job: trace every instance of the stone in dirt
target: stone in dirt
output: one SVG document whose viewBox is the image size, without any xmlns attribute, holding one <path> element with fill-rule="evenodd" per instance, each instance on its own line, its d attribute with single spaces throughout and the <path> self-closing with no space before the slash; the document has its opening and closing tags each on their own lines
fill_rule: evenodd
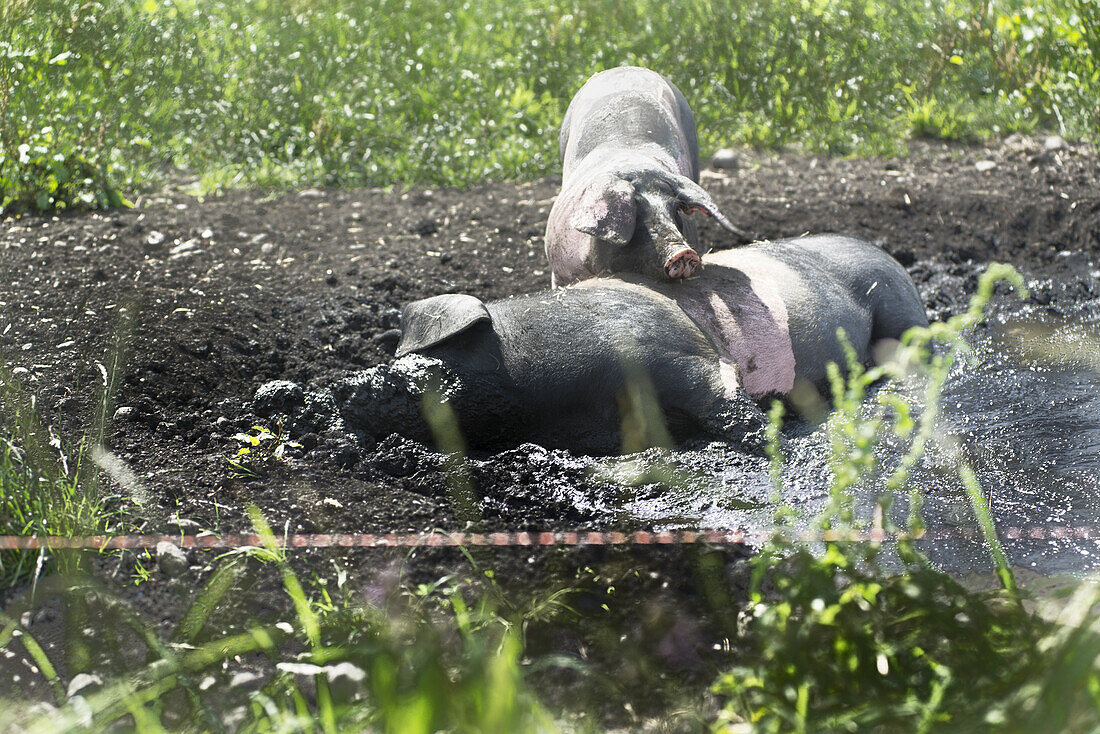
<svg viewBox="0 0 1100 734">
<path fill-rule="evenodd" d="M 1067 147 L 1066 141 L 1058 135 L 1053 135 L 1045 138 L 1043 142 L 1044 150 L 1051 151 L 1061 150 Z"/>
<path fill-rule="evenodd" d="M 186 552 L 178 546 L 168 541 L 161 541 L 156 546 L 155 550 L 158 567 L 168 578 L 177 578 L 187 572 L 190 564 Z"/>
<path fill-rule="evenodd" d="M 717 150 L 711 160 L 711 167 L 720 170 L 734 170 L 740 167 L 740 160 L 735 151 L 728 148 Z"/>
<path fill-rule="evenodd" d="M 102 686 L 103 682 L 99 675 L 84 673 L 77 673 L 71 680 L 67 689 L 67 697 L 70 698 L 82 692 L 86 692 L 90 688 L 94 689 Z"/>
</svg>

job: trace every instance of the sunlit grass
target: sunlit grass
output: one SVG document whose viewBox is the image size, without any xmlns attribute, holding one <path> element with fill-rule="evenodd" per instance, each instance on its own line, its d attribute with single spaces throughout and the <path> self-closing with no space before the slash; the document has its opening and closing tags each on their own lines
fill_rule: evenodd
<svg viewBox="0 0 1100 734">
<path fill-rule="evenodd" d="M 0 515 L 0 535 L 46 535 L 69 536 L 100 529 L 107 518 L 99 498 L 90 489 L 89 474 L 96 472 L 90 459 L 81 448 L 72 453 L 53 429 L 40 423 L 32 401 L 18 386 L 9 372 L 0 365 Z M 0 551 L 0 585 L 5 587 L 42 571 L 47 560 L 47 552 Z"/>
<path fill-rule="evenodd" d="M 0 361 L 0 535 L 74 536 L 119 531 L 120 507 L 138 505 L 145 499 L 128 469 L 104 447 L 127 352 L 126 345 L 131 331 L 134 308 L 131 303 L 120 308 L 102 368 L 102 381 L 89 390 L 94 396 L 84 434 L 75 438 L 61 435 L 58 427 L 44 423 L 37 408 L 35 394 L 22 385 L 15 373 Z M 32 574 L 36 579 L 54 560 L 63 572 L 74 573 L 82 558 L 80 553 L 53 553 L 46 549 L 36 552 L 0 551 L 0 585 L 10 586 Z M 117 480 L 126 496 L 109 497 L 100 481 L 101 468 Z"/>
<path fill-rule="evenodd" d="M 526 179 L 557 170 L 557 131 L 570 97 L 592 72 L 622 64 L 649 65 L 682 87 L 697 116 L 704 153 L 729 144 L 796 145 L 836 153 L 897 152 L 908 135 L 962 138 L 1045 129 L 1073 137 L 1094 137 L 1100 122 L 1100 10 L 1089 0 L 930 3 L 923 0 L 782 0 L 762 4 L 721 0 L 575 0 L 571 2 L 335 0 L 331 2 L 190 0 L 106 0 L 91 4 L 68 0 L 21 0 L 0 5 L 0 207 L 115 206 L 144 188 L 182 177 L 207 192 L 242 186 L 443 184 L 463 186 L 488 179 Z"/>
</svg>

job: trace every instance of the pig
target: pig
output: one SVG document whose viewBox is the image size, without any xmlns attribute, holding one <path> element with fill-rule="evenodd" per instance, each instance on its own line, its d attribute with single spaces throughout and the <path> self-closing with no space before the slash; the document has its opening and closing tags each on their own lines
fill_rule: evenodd
<svg viewBox="0 0 1100 734">
<path fill-rule="evenodd" d="M 747 243 L 749 239 L 732 225 L 698 183 L 700 166 L 695 121 L 685 97 L 673 83 L 654 71 L 637 67 L 619 67 L 595 74 L 578 91 L 566 111 L 559 140 L 563 175 L 562 189 L 551 210 L 546 229 L 545 245 L 552 272 L 552 287 L 562 286 L 597 275 L 634 272 L 660 281 L 693 277 L 701 265 L 696 226 L 686 215 L 701 210 Z"/>
<path fill-rule="evenodd" d="M 767 422 L 758 402 L 789 395 L 798 380 L 823 386 L 828 362 L 846 363 L 836 330 L 842 327 L 860 359 L 869 362 L 876 343 L 928 323 L 920 297 L 904 268 L 879 247 L 851 237 L 826 235 L 771 242 L 707 254 L 701 276 L 678 284 L 633 274 L 585 280 L 572 286 L 486 303 L 471 295 L 441 295 L 405 305 L 395 361 L 346 377 L 331 389 L 343 423 L 370 438 L 397 433 L 426 442 L 432 436 L 421 415 L 423 398 L 430 391 L 453 408 L 461 434 L 473 448 L 496 449 L 527 442 L 593 454 L 613 453 L 623 448 L 624 425 L 633 395 L 646 395 L 674 441 L 697 436 L 731 443 L 753 453 L 763 450 Z"/>
</svg>

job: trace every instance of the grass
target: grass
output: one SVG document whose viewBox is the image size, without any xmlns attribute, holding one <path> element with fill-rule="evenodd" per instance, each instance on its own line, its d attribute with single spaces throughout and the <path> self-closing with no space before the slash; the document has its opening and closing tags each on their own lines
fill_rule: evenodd
<svg viewBox="0 0 1100 734">
<path fill-rule="evenodd" d="M 96 386 L 96 397 L 85 433 L 74 445 L 63 438 L 55 427 L 43 424 L 36 409 L 34 396 L 25 391 L 13 371 L 0 362 L 0 535 L 36 535 L 72 536 L 120 532 L 121 506 L 143 499 L 140 495 L 126 497 L 109 496 L 100 483 L 100 468 L 105 467 L 109 473 L 122 464 L 105 450 L 105 441 L 126 354 L 125 346 L 132 326 L 133 306 L 122 306 L 102 370 L 102 383 Z M 33 556 L 24 552 L 0 551 L 0 588 L 8 588 L 32 576 L 36 579 L 47 568 L 53 569 L 54 561 L 60 561 L 59 570 L 68 573 L 77 571 L 82 556 L 70 553 L 52 554 L 44 549 Z"/>
<path fill-rule="evenodd" d="M 96 656 L 93 670 L 104 679 L 75 699 L 67 698 L 64 685 L 55 685 L 57 707 L 46 715 L 15 705 L 0 710 L 0 727 L 22 726 L 27 731 L 74 731 L 126 722 L 142 731 L 185 726 L 202 730 L 281 730 L 421 732 L 448 731 L 553 731 L 553 721 L 524 684 L 518 629 L 486 600 L 469 605 L 455 587 L 442 582 L 427 590 L 398 587 L 377 590 L 375 604 L 354 603 L 358 596 L 340 575 L 331 590 L 320 584 L 309 595 L 263 518 L 254 509 L 252 515 L 263 546 L 228 553 L 213 564 L 217 567 L 175 626 L 158 634 L 104 588 L 87 579 L 52 577 L 41 584 L 42 596 L 86 597 L 100 622 L 85 632 Z M 240 610 L 233 597 L 250 594 L 244 577 L 267 569 L 279 578 L 279 592 L 248 596 L 245 606 L 268 609 L 222 627 L 225 609 Z M 44 678 L 58 679 L 51 659 L 14 618 L 0 618 L 0 646 L 21 642 L 31 652 Z M 118 644 L 127 633 L 147 661 L 138 665 Z"/>
<path fill-rule="evenodd" d="M 0 435 L 0 535 L 48 535 L 73 536 L 103 528 L 108 514 L 90 484 L 89 456 L 81 449 L 74 454 L 66 449 L 55 432 L 39 422 L 31 401 L 26 398 L 8 371 L 0 367 L 0 425 L 6 435 Z M 42 571 L 49 559 L 45 552 L 32 555 L 24 552 L 4 551 L 0 553 L 0 586 L 6 588 Z"/>
<path fill-rule="evenodd" d="M 400 0 L 241 0 L 12 0 L 0 6 L 0 206 L 11 212 L 79 206 L 116 206 L 148 189 L 187 177 L 201 193 L 241 186 L 469 185 L 488 179 L 527 179 L 557 170 L 557 130 L 570 97 L 593 71 L 622 64 L 640 64 L 662 71 L 684 90 L 696 113 L 704 153 L 729 144 L 792 145 L 833 153 L 898 153 L 910 135 L 961 139 L 1048 129 L 1073 138 L 1095 139 L 1100 122 L 1100 9 L 1090 0 L 927 2 L 923 0 L 780 0 L 763 4 L 721 0 L 631 0 L 408 2 Z"/>
<path fill-rule="evenodd" d="M 1093 140 L 1100 125 L 1100 10 L 1095 2 L 808 0 L 744 3 L 723 0 L 527 2 L 217 0 L 13 0 L 0 4 L 0 205 L 6 212 L 123 205 L 142 192 L 185 177 L 204 194 L 236 186 L 471 184 L 488 179 L 524 179 L 557 170 L 556 131 L 571 95 L 594 70 L 627 63 L 656 67 L 683 88 L 697 115 L 704 152 L 729 144 L 790 145 L 837 154 L 898 153 L 909 136 L 960 139 L 1045 130 Z M 705 709 L 700 686 L 630 640 L 674 628 L 681 610 L 656 609 L 643 582 L 649 570 L 629 558 L 581 571 L 572 582 L 513 597 L 482 555 L 468 555 L 468 574 L 418 584 L 399 577 L 386 588 L 354 586 L 343 570 L 303 577 L 256 512 L 252 519 L 265 544 L 212 559 L 202 587 L 172 625 L 159 628 L 85 573 L 89 554 L 0 554 L 0 584 L 36 579 L 35 594 L 0 616 L 0 649 L 24 651 L 54 698 L 47 710 L 14 703 L 0 707 L 0 726 L 42 731 L 97 729 L 472 731 L 600 730 L 605 712 L 631 707 L 674 725 L 720 731 L 1085 731 L 1100 728 L 1100 633 L 1092 613 L 1099 595 L 1083 585 L 1058 617 L 1033 613 L 1006 562 L 974 473 L 961 461 L 954 468 L 988 543 L 1001 588 L 974 592 L 931 566 L 909 540 L 890 545 L 836 541 L 812 549 L 773 541 L 757 557 L 749 601 L 726 581 L 716 557 L 702 552 L 684 572 L 698 580 L 701 619 L 731 646 L 710 677 L 717 708 Z M 920 494 L 909 475 L 927 449 L 942 440 L 935 422 L 942 383 L 992 292 L 996 271 L 985 278 L 968 313 L 912 335 L 893 363 L 875 370 L 835 371 L 829 423 L 832 505 L 818 524 L 836 530 L 864 530 L 878 516 L 893 530 L 920 533 Z M 0 371 L 0 533 L 72 534 L 110 530 L 116 521 L 89 456 L 103 442 L 124 355 L 126 324 L 121 325 L 88 435 L 71 450 L 39 418 L 12 374 Z M 38 600 L 64 598 L 70 633 L 63 646 L 38 641 L 23 620 Z M 582 639 L 587 658 L 544 654 L 563 633 Z M 252 460 L 281 443 L 258 429 L 246 436 Z M 855 506 L 853 489 L 881 488 L 880 513 Z M 65 685 L 80 671 L 103 679 L 70 699 Z M 878 448 L 886 441 L 907 447 L 900 461 L 884 466 Z M 870 387 L 883 377 L 918 387 L 916 394 Z M 908 521 L 890 525 L 891 505 L 908 503 Z M 783 458 L 773 442 L 772 475 L 780 482 Z M 454 502 L 468 489 L 458 476 Z"/>
</svg>

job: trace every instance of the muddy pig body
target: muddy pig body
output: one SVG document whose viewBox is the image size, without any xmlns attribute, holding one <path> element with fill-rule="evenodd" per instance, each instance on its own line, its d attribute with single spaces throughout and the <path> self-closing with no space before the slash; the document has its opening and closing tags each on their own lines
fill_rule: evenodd
<svg viewBox="0 0 1100 734">
<path fill-rule="evenodd" d="M 709 214 L 730 231 L 737 232 L 699 184 L 699 158 L 695 122 L 688 103 L 678 88 L 657 72 L 637 67 L 619 67 L 593 75 L 573 98 L 564 117 L 560 139 L 563 179 L 562 189 L 550 212 L 546 233 L 546 248 L 555 288 L 598 275 L 637 273 L 660 281 L 691 277 L 700 266 L 696 226 L 685 215 L 698 210 Z"/>
<path fill-rule="evenodd" d="M 454 408 L 462 434 L 473 447 L 496 448 L 527 441 L 597 454 L 622 449 L 624 420 L 634 426 L 655 419 L 649 408 L 658 407 L 673 438 L 701 435 L 761 450 L 766 420 L 756 402 L 770 395 L 785 396 L 799 379 L 821 384 L 828 361 L 844 362 L 836 328 L 843 328 L 862 359 L 868 361 L 875 341 L 899 337 L 909 327 L 927 324 L 922 303 L 906 271 L 878 247 L 852 238 L 824 236 L 768 243 L 711 254 L 701 276 L 678 285 L 635 277 L 591 279 L 570 287 L 488 303 L 467 295 L 445 295 L 411 303 L 404 308 L 396 361 L 349 378 L 334 390 L 346 423 L 380 437 L 394 431 L 425 440 L 429 433 L 418 415 L 420 397 L 434 390 Z M 626 414 L 639 394 L 644 398 L 640 416 Z"/>
</svg>

